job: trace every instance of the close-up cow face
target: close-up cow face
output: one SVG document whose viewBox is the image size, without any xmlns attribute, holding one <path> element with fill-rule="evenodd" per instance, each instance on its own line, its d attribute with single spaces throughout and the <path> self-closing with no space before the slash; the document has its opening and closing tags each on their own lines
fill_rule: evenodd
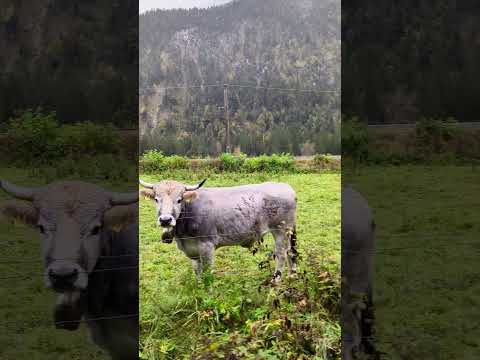
<svg viewBox="0 0 480 360">
<path fill-rule="evenodd" d="M 181 213 L 183 203 L 192 201 L 196 196 L 195 190 L 196 190 L 202 187 L 206 180 L 206 179 L 196 185 L 190 186 L 174 181 L 163 181 L 155 184 L 151 184 L 140 180 L 140 184 L 147 189 L 142 191 L 143 195 L 153 200 L 156 206 L 156 210 L 157 224 L 165 230 L 161 238 L 166 242 L 171 242 L 171 237 L 168 235 L 175 226 Z"/>
<path fill-rule="evenodd" d="M 112 193 L 92 184 L 77 182 L 59 182 L 35 189 L 21 187 L 2 181 L 0 187 L 10 195 L 25 202 L 13 201 L 7 201 L 0 205 L 0 213 L 10 218 L 18 219 L 37 229 L 40 235 L 42 256 L 45 267 L 44 277 L 46 286 L 61 293 L 85 290 L 88 285 L 88 276 L 94 268 L 106 243 L 102 235 L 105 231 L 112 230 L 117 231 L 134 221 L 134 212 L 132 207 L 124 205 L 132 204 L 138 201 L 138 193 Z"/>
</svg>

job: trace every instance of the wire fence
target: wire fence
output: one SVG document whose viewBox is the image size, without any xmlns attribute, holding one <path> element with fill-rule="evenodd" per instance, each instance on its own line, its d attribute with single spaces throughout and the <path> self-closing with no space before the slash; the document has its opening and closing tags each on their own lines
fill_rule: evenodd
<svg viewBox="0 0 480 360">
<path fill-rule="evenodd" d="M 47 319 L 41 319 L 39 322 L 38 320 L 31 324 L 31 328 L 41 326 L 49 327 L 53 325 L 81 324 L 83 323 L 86 324 L 93 322 L 113 320 L 139 319 L 139 313 L 133 313 L 131 314 L 124 314 L 112 316 L 106 316 L 90 318 L 84 318 L 76 320 L 54 321 Z M 18 321 L 12 321 L 10 322 L 6 321 L 2 321 L 2 327 L 9 327 L 13 326 L 17 327 L 19 325 Z M 22 327 L 26 325 L 24 321 L 21 325 Z"/>
<path fill-rule="evenodd" d="M 124 267 L 118 267 L 99 269 L 95 269 L 89 272 L 87 271 L 78 271 L 77 274 L 87 274 L 87 275 L 91 274 L 107 272 L 121 271 L 132 270 L 137 270 L 140 268 L 137 266 L 126 266 Z M 0 280 L 24 279 L 32 279 L 35 277 L 45 277 L 46 273 L 44 272 L 38 273 L 19 274 L 14 276 L 10 276 L 0 277 Z"/>
<path fill-rule="evenodd" d="M 135 314 L 129 314 L 113 316 L 109 316 L 92 318 L 80 319 L 82 320 L 56 321 L 55 324 L 58 325 L 62 325 L 72 323 L 87 323 L 95 321 L 117 320 L 124 319 L 139 318 L 139 314 L 137 313 Z"/>
</svg>

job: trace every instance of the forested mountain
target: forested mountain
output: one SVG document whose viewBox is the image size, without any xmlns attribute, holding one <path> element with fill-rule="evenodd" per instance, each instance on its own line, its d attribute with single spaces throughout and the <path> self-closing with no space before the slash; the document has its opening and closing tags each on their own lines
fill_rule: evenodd
<svg viewBox="0 0 480 360">
<path fill-rule="evenodd" d="M 90 120 L 98 123 L 113 122 L 119 126 L 131 126 L 136 123 L 137 116 L 138 60 L 138 0 L 34 0 L 1 0 L 0 12 L 0 125 L 10 117 L 14 111 L 32 107 L 43 106 L 47 111 L 56 110 L 58 118 L 65 123 Z"/>
<path fill-rule="evenodd" d="M 284 152 L 310 154 L 316 152 L 339 153 L 340 146 L 340 0 L 239 0 L 222 6 L 205 9 L 148 11 L 140 16 L 140 115 L 141 145 L 143 149 L 156 148 L 169 153 L 181 153 L 189 155 L 213 155 L 225 150 L 226 126 L 223 109 L 224 97 L 223 83 L 243 86 L 230 86 L 228 99 L 231 124 L 232 145 L 249 154 Z M 321 92 L 326 90 L 338 92 Z"/>
<path fill-rule="evenodd" d="M 413 122 L 422 117 L 454 117 L 461 121 L 478 121 L 480 112 L 480 82 L 476 80 L 480 75 L 480 8 L 475 0 L 452 1 L 448 0 L 432 0 L 426 1 L 408 0 L 399 2 L 378 0 L 366 0 L 361 2 L 349 1 L 342 3 L 342 113 L 358 115 L 372 123 L 390 123 Z"/>
</svg>

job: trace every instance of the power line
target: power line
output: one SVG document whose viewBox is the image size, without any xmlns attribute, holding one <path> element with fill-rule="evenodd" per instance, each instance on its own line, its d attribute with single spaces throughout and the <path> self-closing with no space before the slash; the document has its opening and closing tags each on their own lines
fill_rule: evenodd
<svg viewBox="0 0 480 360">
<path fill-rule="evenodd" d="M 337 93 L 340 91 L 338 90 L 327 90 L 307 89 L 283 88 L 281 87 L 268 87 L 260 86 L 246 85 L 234 84 L 230 84 L 228 85 L 232 87 L 247 88 L 253 88 L 257 89 L 276 90 L 280 91 L 299 92 L 304 92 L 313 93 L 317 92 L 324 93 Z"/>
<path fill-rule="evenodd" d="M 191 89 L 211 87 L 223 87 L 226 85 L 230 87 L 247 88 L 253 89 L 268 90 L 282 91 L 293 92 L 316 93 L 339 93 L 341 90 L 331 90 L 309 89 L 289 88 L 260 86 L 252 84 L 230 84 L 216 84 L 194 85 L 186 85 L 182 86 L 180 85 L 176 86 L 156 87 L 154 86 L 146 88 L 140 89 L 140 93 L 145 92 L 151 90 L 159 90 L 182 89 Z"/>
</svg>

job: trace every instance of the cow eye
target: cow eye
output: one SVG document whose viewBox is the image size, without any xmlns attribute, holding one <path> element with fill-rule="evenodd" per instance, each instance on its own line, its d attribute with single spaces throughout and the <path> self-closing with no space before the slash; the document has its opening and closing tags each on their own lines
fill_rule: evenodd
<svg viewBox="0 0 480 360">
<path fill-rule="evenodd" d="M 90 235 L 98 235 L 101 229 L 101 227 L 97 225 L 98 226 L 93 227 L 90 233 Z"/>
<path fill-rule="evenodd" d="M 154 198 L 155 202 L 158 203 L 159 202 L 158 198 Z"/>
<path fill-rule="evenodd" d="M 181 198 L 180 197 L 177 201 L 178 205 L 179 204 L 181 203 L 183 199 Z"/>
</svg>

